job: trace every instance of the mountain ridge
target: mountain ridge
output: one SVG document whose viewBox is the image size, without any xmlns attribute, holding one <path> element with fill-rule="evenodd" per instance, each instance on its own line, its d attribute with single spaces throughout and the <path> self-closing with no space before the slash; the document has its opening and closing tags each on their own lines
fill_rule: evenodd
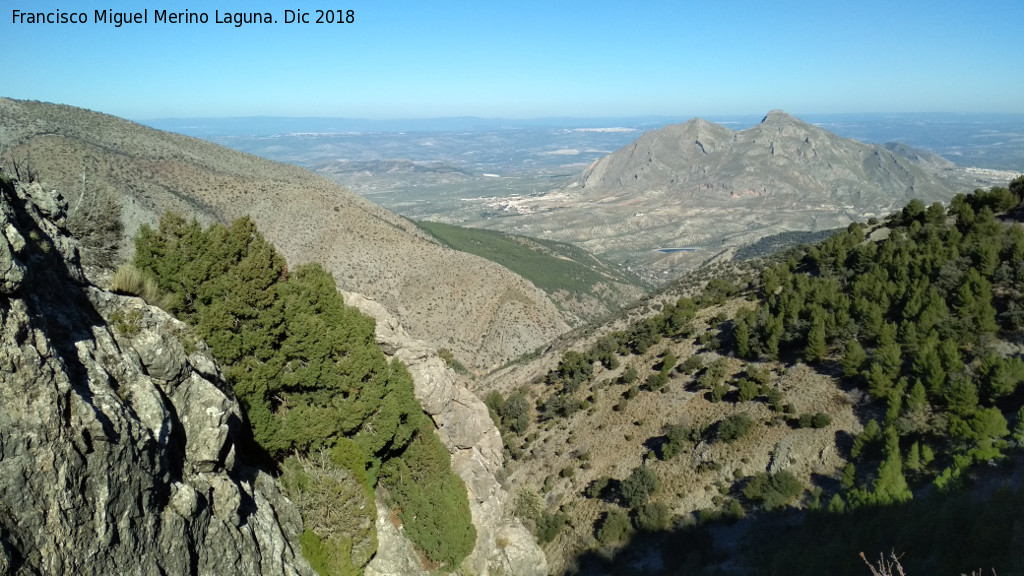
<svg viewBox="0 0 1024 576">
<path fill-rule="evenodd" d="M 267 237 L 293 264 L 321 261 L 342 288 L 371 296 L 393 311 L 413 336 L 453 350 L 462 363 L 481 371 L 532 350 L 569 328 L 569 324 L 542 290 L 494 263 L 443 247 L 410 222 L 303 168 L 262 159 L 189 137 L 159 131 L 112 116 L 61 105 L 0 99 L 0 148 L 6 161 L 20 160 L 71 199 L 87 199 L 99 190 L 113 190 L 122 198 L 126 235 L 131 236 L 144 223 L 152 224 L 168 209 L 205 222 L 227 222 L 248 213 Z"/>
</svg>

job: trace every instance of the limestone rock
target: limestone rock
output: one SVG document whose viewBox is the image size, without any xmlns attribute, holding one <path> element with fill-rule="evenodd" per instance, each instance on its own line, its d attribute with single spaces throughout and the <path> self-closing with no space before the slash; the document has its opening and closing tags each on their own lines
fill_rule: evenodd
<svg viewBox="0 0 1024 576">
<path fill-rule="evenodd" d="M 179 384 L 185 375 L 186 360 L 182 344 L 176 339 L 165 333 L 159 333 L 149 330 L 145 330 L 133 340 L 131 345 L 138 354 L 147 374 L 152 378 L 175 384 Z"/>
<path fill-rule="evenodd" d="M 41 186 L 17 187 L 4 183 L 0 201 L 0 273 L 4 298 L 0 299 L 0 574 L 239 574 L 310 575 L 314 573 L 297 548 L 297 537 L 303 528 L 298 512 L 266 474 L 241 462 L 234 449 L 241 430 L 240 411 L 203 346 L 190 355 L 177 337 L 184 327 L 164 312 L 134 298 L 116 296 L 87 285 L 77 258 L 77 246 L 63 231 L 65 203 Z"/>
<path fill-rule="evenodd" d="M 472 574 L 514 574 L 518 576 L 542 576 L 548 573 L 546 558 L 530 533 L 511 513 L 511 497 L 495 478 L 503 466 L 502 441 L 486 407 L 428 345 L 409 336 L 394 317 L 379 303 L 357 294 L 344 293 L 345 302 L 375 318 L 377 339 L 383 350 L 406 364 L 414 380 L 416 397 L 435 423 L 440 438 L 451 454 L 453 469 L 466 485 L 472 518 L 477 532 L 477 541 L 473 552 L 466 562 Z M 429 572 L 411 560 L 409 544 L 390 523 L 383 504 L 378 503 L 378 553 L 365 572 L 374 576 L 425 574 Z"/>
<path fill-rule="evenodd" d="M 773 449 L 770 462 L 767 470 L 769 474 L 776 474 L 791 467 L 794 462 L 791 452 L 793 451 L 794 437 L 791 435 L 787 435 L 780 440 Z"/>
</svg>

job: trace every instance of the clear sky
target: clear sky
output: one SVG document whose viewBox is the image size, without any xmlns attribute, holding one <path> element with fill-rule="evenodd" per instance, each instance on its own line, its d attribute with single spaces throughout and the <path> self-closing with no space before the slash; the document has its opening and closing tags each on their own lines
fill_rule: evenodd
<svg viewBox="0 0 1024 576">
<path fill-rule="evenodd" d="M 0 15 L 0 52 L 4 73 L 0 96 L 71 104 L 137 120 L 162 117 L 269 116 L 326 116 L 381 119 L 462 116 L 521 118 L 553 116 L 603 116 L 759 114 L 778 107 L 795 114 L 874 112 L 1024 112 L 1024 46 L 1017 34 L 1024 17 L 1024 0 L 958 0 L 642 1 L 372 0 L 273 3 L 88 0 L 4 0 Z M 85 12 L 88 24 L 14 24 L 14 11 L 49 12 Z M 155 24 L 155 10 L 185 11 L 208 13 L 208 24 Z M 275 24 L 216 24 L 216 13 L 270 11 Z M 148 24 L 94 23 L 95 10 L 138 12 L 148 8 Z M 315 24 L 316 10 L 354 10 L 353 24 Z M 287 9 L 310 12 L 310 24 L 285 24 Z"/>
</svg>

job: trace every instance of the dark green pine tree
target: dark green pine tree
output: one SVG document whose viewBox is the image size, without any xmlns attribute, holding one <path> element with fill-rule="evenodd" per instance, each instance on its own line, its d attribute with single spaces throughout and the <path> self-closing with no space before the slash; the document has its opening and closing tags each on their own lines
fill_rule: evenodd
<svg viewBox="0 0 1024 576">
<path fill-rule="evenodd" d="M 827 353 L 827 349 L 824 320 L 820 316 L 816 314 L 813 319 L 812 324 L 807 337 L 807 344 L 804 357 L 807 362 L 812 364 L 820 362 L 825 359 Z"/>
<path fill-rule="evenodd" d="M 873 488 L 873 497 L 879 504 L 888 504 L 896 502 L 905 502 L 913 497 L 902 471 L 902 458 L 899 447 L 899 440 L 895 429 L 890 427 L 885 430 L 885 459 L 880 466 Z"/>
<path fill-rule="evenodd" d="M 842 360 L 844 375 L 850 377 L 857 375 L 860 371 L 867 359 L 867 354 L 859 342 L 854 339 L 850 339 L 847 343 Z"/>
</svg>

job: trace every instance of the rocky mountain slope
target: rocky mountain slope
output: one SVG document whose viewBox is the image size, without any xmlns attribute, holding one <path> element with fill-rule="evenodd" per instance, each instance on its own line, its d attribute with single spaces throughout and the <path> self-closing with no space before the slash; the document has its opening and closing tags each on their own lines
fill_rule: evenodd
<svg viewBox="0 0 1024 576">
<path fill-rule="evenodd" d="M 556 521 L 545 547 L 553 573 L 590 574 L 632 573 L 857 574 L 857 552 L 875 549 L 907 551 L 908 573 L 967 573 L 972 565 L 990 565 L 1005 573 L 1022 565 L 1019 520 L 1024 494 L 1020 489 L 1020 448 L 1024 446 L 1024 362 L 1021 355 L 1024 176 L 1008 186 L 954 197 L 948 209 L 915 201 L 878 224 L 856 224 L 817 244 L 758 259 L 706 267 L 688 274 L 625 316 L 579 335 L 575 343 L 565 337 L 533 361 L 494 372 L 477 385 L 490 390 L 486 401 L 502 419 L 508 479 Z M 976 515 L 982 519 L 967 526 L 958 519 Z"/>
<path fill-rule="evenodd" d="M 66 203 L 37 184 L 22 188 L 4 183 L 0 203 L 0 400 L 0 572 L 6 574 L 314 574 L 297 549 L 302 518 L 271 477 L 244 461 L 236 449 L 242 433 L 241 412 L 205 346 L 190 335 L 185 325 L 137 298 L 117 296 L 88 284 L 79 265 L 77 246 L 64 231 Z"/>
<path fill-rule="evenodd" d="M 845 139 L 779 111 L 772 111 L 756 126 L 739 132 L 699 119 L 645 133 L 633 143 L 598 160 L 564 190 L 522 202 L 523 216 L 496 220 L 496 226 L 523 234 L 575 242 L 597 254 L 647 272 L 648 278 L 668 280 L 675 271 L 730 253 L 731 249 L 777 232 L 832 229 L 872 216 L 887 214 L 915 197 L 929 202 L 949 200 L 955 193 L 1006 181 L 1012 176 L 1000 174 L 994 182 L 931 155 L 902 146 L 882 147 Z"/>
<path fill-rule="evenodd" d="M 411 223 L 302 168 L 276 163 L 187 137 L 153 130 L 121 119 L 67 106 L 0 99 L 0 152 L 6 162 L 17 161 L 63 192 L 73 209 L 109 190 L 122 197 L 126 234 L 131 237 L 142 223 L 152 223 L 168 209 L 205 221 L 227 222 L 248 213 L 264 234 L 294 264 L 318 260 L 332 272 L 341 287 L 369 295 L 390 309 L 413 335 L 437 346 L 451 349 L 464 365 L 484 369 L 534 349 L 569 328 L 551 301 L 533 285 L 492 262 L 440 246 Z"/>
<path fill-rule="evenodd" d="M 246 462 L 236 447 L 248 434 L 243 414 L 206 345 L 184 324 L 138 298 L 116 295 L 91 285 L 79 264 L 78 246 L 65 229 L 67 204 L 58 193 L 36 183 L 25 185 L 4 183 L 0 203 L 0 388 L 0 571 L 5 574 L 78 573 L 309 574 L 314 573 L 299 551 L 298 535 L 305 530 L 300 512 L 269 475 Z M 529 532 L 509 513 L 509 496 L 497 481 L 503 465 L 500 437 L 485 408 L 427 343 L 413 339 L 381 304 L 357 294 L 346 293 L 345 301 L 375 315 L 380 346 L 407 365 L 415 381 L 415 392 L 452 456 L 453 467 L 468 489 L 477 542 L 467 564 L 476 573 L 495 572 L 538 576 L 548 573 L 544 556 Z M 394 515 L 378 497 L 377 552 L 367 569 L 370 574 L 402 576 L 431 573 L 420 555 L 393 522 Z"/>
</svg>

